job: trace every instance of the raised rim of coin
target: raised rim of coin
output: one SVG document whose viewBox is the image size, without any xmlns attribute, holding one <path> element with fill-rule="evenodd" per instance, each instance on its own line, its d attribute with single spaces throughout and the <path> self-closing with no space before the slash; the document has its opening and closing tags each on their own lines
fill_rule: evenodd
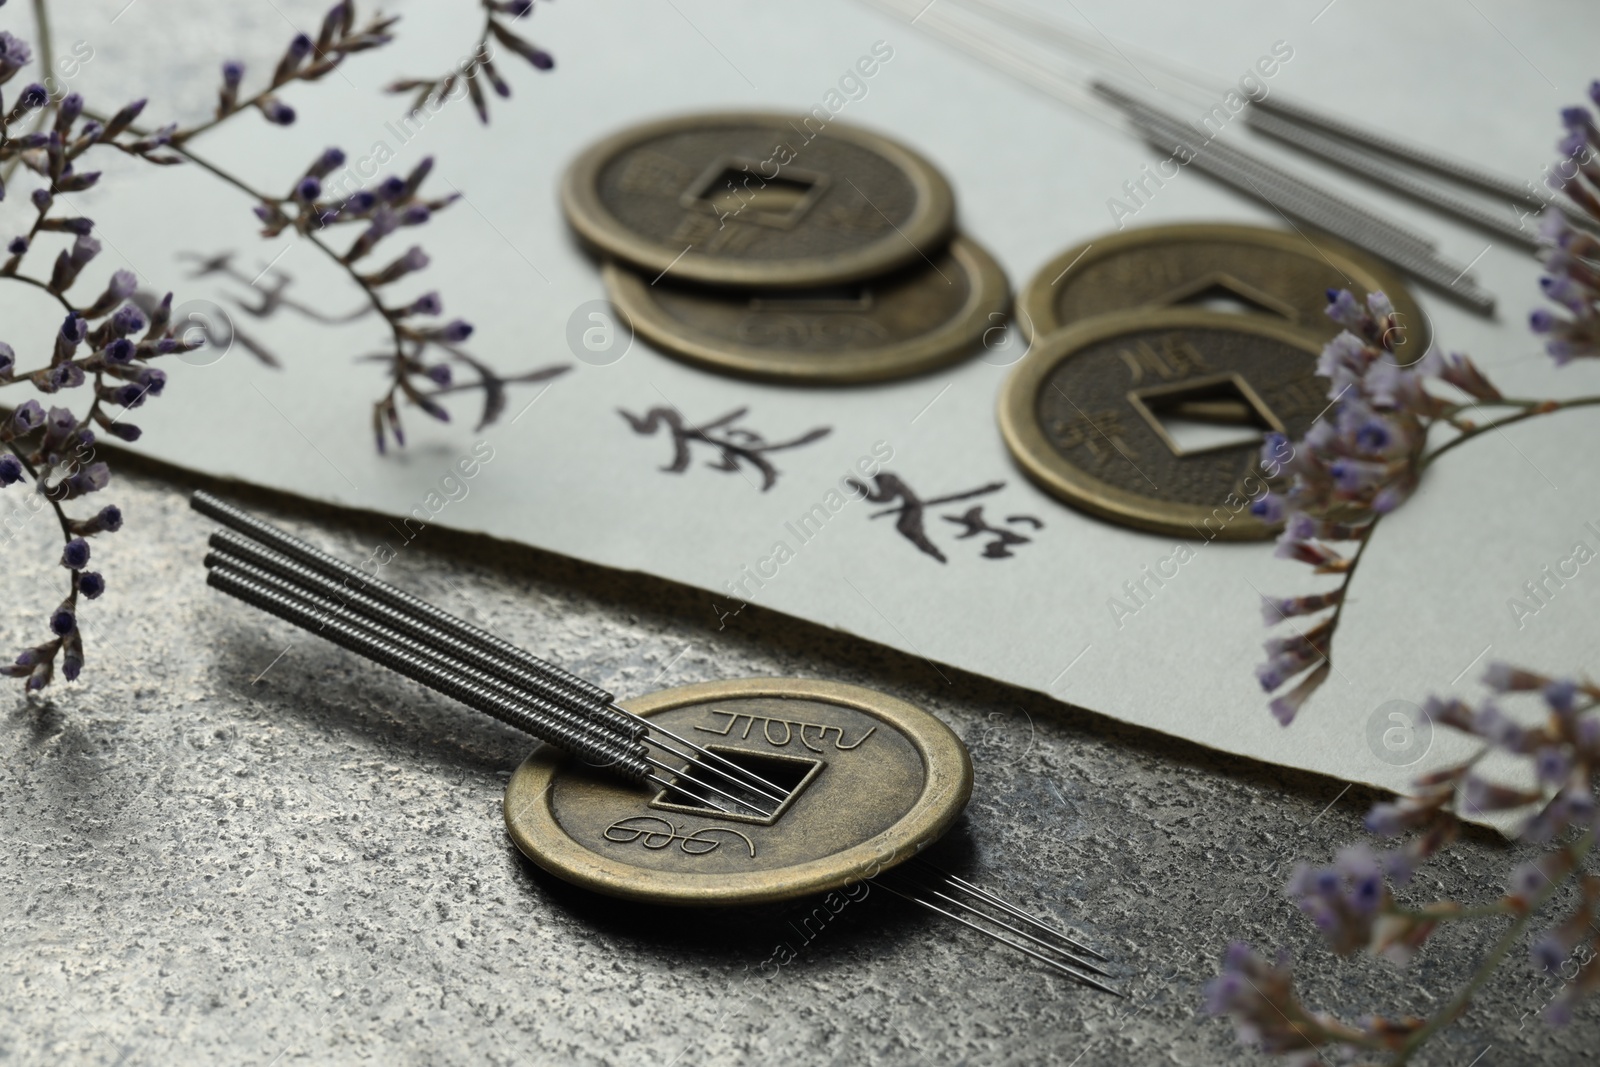
<svg viewBox="0 0 1600 1067">
<path fill-rule="evenodd" d="M 1212 515 L 1215 506 L 1163 501 L 1112 486 L 1065 459 L 1049 442 L 1037 422 L 1038 393 L 1045 379 L 1059 364 L 1092 343 L 1136 331 L 1189 327 L 1249 332 L 1278 339 L 1315 357 L 1323 344 L 1295 325 L 1266 317 L 1195 308 L 1131 309 L 1089 318 L 1044 337 L 1015 367 L 1000 393 L 997 412 L 1000 431 L 1011 454 L 1028 476 L 1061 500 L 1097 516 L 1140 529 L 1193 538 L 1198 525 Z M 1221 529 L 1215 540 L 1259 540 L 1273 535 L 1278 528 L 1244 512 Z"/>
<path fill-rule="evenodd" d="M 668 872 L 629 864 L 587 848 L 564 832 L 552 809 L 552 787 L 573 762 L 551 746 L 540 746 L 514 771 L 503 798 L 507 829 L 516 847 L 536 865 L 560 879 L 604 894 L 658 904 L 700 906 L 768 903 L 821 893 L 874 876 L 909 858 L 939 838 L 964 810 L 972 789 L 973 771 L 966 747 L 948 726 L 931 713 L 905 701 L 871 689 L 823 680 L 755 678 L 690 684 L 624 701 L 622 707 L 644 717 L 693 704 L 736 698 L 799 698 L 843 705 L 879 719 L 902 734 L 920 753 L 925 771 L 923 790 L 910 809 L 888 828 L 865 841 L 828 856 L 787 867 L 739 874 L 703 874 Z M 639 789 L 618 779 L 616 790 Z"/>
<path fill-rule="evenodd" d="M 986 332 L 1004 320 L 1010 301 L 1009 284 L 1002 269 L 990 254 L 972 240 L 957 235 L 946 249 L 970 280 L 970 294 L 960 312 L 928 333 L 860 353 L 831 353 L 824 357 L 801 350 L 740 344 L 705 333 L 688 331 L 652 298 L 653 287 L 636 272 L 608 261 L 602 273 L 614 306 L 631 320 L 639 334 L 666 351 L 718 371 L 791 383 L 854 384 L 911 376 L 957 361 L 980 345 Z M 933 276 L 931 264 L 922 269 Z"/>
<path fill-rule="evenodd" d="M 1058 322 L 1055 310 L 1056 286 L 1084 266 L 1142 247 L 1178 243 L 1220 242 L 1249 244 L 1270 247 L 1326 261 L 1349 279 L 1356 290 L 1381 290 L 1387 295 L 1404 323 L 1422 325 L 1420 353 L 1425 353 L 1432 335 L 1428 318 L 1401 277 L 1373 257 L 1344 242 L 1318 232 L 1313 240 L 1299 233 L 1246 224 L 1224 223 L 1180 223 L 1136 228 L 1100 236 L 1067 249 L 1039 268 L 1020 292 L 1016 301 L 1017 317 L 1025 338 L 1031 341 L 1072 325 Z"/>
<path fill-rule="evenodd" d="M 916 190 L 916 205 L 910 218 L 887 235 L 846 254 L 783 260 L 753 261 L 696 252 L 646 239 L 620 222 L 602 203 L 596 186 L 601 168 L 616 154 L 641 141 L 675 131 L 721 125 L 729 126 L 789 123 L 798 116 L 777 112 L 750 111 L 692 114 L 638 124 L 606 138 L 582 152 L 568 168 L 561 187 L 561 202 L 568 221 L 583 239 L 606 253 L 653 273 L 671 272 L 673 278 L 707 284 L 755 287 L 808 287 L 847 282 L 882 274 L 919 258 L 927 250 L 942 246 L 954 227 L 954 196 L 947 181 L 933 164 L 910 148 L 873 131 L 835 121 L 817 135 L 853 142 L 886 157 L 904 172 Z"/>
</svg>

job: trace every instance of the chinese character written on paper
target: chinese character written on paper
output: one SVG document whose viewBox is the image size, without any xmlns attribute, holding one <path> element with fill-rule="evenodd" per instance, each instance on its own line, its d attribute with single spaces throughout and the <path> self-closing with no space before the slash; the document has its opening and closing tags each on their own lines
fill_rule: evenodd
<svg viewBox="0 0 1600 1067">
<path fill-rule="evenodd" d="M 619 412 L 636 434 L 652 437 L 665 426 L 672 441 L 673 453 L 671 461 L 660 469 L 664 472 L 680 474 L 689 469 L 694 445 L 706 446 L 716 457 L 707 461 L 706 466 L 720 471 L 744 473 L 747 467 L 760 475 L 760 491 L 770 491 L 780 473 L 768 457 L 771 453 L 801 447 L 827 436 L 831 431 L 831 427 L 818 427 L 788 441 L 771 442 L 758 432 L 735 425 L 748 413 L 748 409 L 741 407 L 710 422 L 698 425 L 688 425 L 680 413 L 673 407 L 654 407 L 641 417 L 619 408 Z"/>
<path fill-rule="evenodd" d="M 874 477 L 872 488 L 853 479 L 851 484 L 865 494 L 864 499 L 871 503 L 897 505 L 872 513 L 871 519 L 895 515 L 895 529 L 921 551 L 942 563 L 948 558 L 930 536 L 926 524 L 928 510 L 1000 492 L 1006 486 L 1004 481 L 992 482 L 977 488 L 924 499 L 895 474 L 883 473 Z M 1031 542 L 1032 538 L 1020 532 L 1018 528 L 1036 531 L 1043 528 L 1042 520 L 1030 515 L 1007 515 L 999 526 L 993 525 L 985 518 L 983 505 L 976 505 L 960 513 L 938 515 L 946 522 L 963 528 L 954 540 L 985 538 L 981 556 L 990 559 L 1004 559 L 1014 556 L 1013 549 Z"/>
</svg>

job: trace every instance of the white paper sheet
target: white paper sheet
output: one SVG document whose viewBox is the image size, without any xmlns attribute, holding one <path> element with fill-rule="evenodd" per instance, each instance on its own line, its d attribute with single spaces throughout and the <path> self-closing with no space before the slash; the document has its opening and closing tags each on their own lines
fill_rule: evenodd
<svg viewBox="0 0 1600 1067">
<path fill-rule="evenodd" d="M 1385 523 L 1354 586 L 1331 680 L 1291 730 L 1274 724 L 1252 675 L 1263 636 L 1257 595 L 1315 589 L 1303 567 L 1273 560 L 1269 544 L 1205 544 L 1135 615 L 1117 620 L 1108 603 L 1176 543 L 1088 518 L 1033 488 L 1010 461 L 994 424 L 995 399 L 1008 370 L 979 359 L 915 380 L 855 389 L 786 389 L 718 377 L 659 355 L 641 341 L 610 366 L 575 361 L 566 341 L 570 318 L 603 295 L 597 268 L 570 240 L 555 201 L 564 164 L 589 141 L 641 119 L 699 109 L 810 109 L 880 40 L 894 55 L 837 117 L 886 131 L 921 150 L 948 173 L 964 230 L 996 254 L 1017 287 L 1059 250 L 1111 228 L 1107 201 L 1153 155 L 1136 142 L 1032 92 L 858 2 L 748 5 L 573 0 L 540 7 L 528 30 L 560 63 L 549 76 L 503 60 L 516 94 L 484 129 L 458 101 L 410 135 L 398 126 L 402 100 L 373 91 L 394 76 L 447 68 L 474 32 L 451 5 L 406 4 L 400 45 L 349 64 L 319 86 L 286 92 L 302 119 L 286 131 L 245 116 L 194 145 L 268 189 L 285 189 L 324 145 L 341 144 L 354 161 L 394 154 L 380 174 L 402 173 L 426 153 L 438 156 L 434 190 L 460 189 L 467 198 L 415 235 L 434 258 L 423 284 L 478 327 L 469 348 L 507 373 L 558 362 L 574 368 L 549 387 L 514 391 L 506 419 L 475 435 L 469 399 L 448 428 L 406 411 L 413 444 L 403 455 L 376 456 L 368 418 L 380 373 L 351 356 L 382 348 L 376 323 L 324 328 L 287 314 L 257 322 L 231 302 L 260 295 L 214 278 L 189 282 L 173 250 L 236 251 L 239 270 L 293 275 L 292 293 L 331 313 L 358 308 L 360 297 L 318 253 L 290 239 L 258 240 L 247 200 L 193 168 L 131 173 L 74 200 L 107 244 L 92 277 L 128 265 L 148 284 L 218 301 L 287 363 L 268 370 L 237 348 L 210 366 L 176 367 L 165 397 L 130 416 L 146 428 L 139 448 L 166 460 L 323 500 L 402 515 L 454 494 L 432 520 L 707 589 L 704 625 L 685 638 L 715 643 L 728 585 L 786 543 L 792 554 L 750 599 L 914 654 L 1029 688 L 1114 717 L 1255 758 L 1391 788 L 1456 750 L 1442 735 L 1422 765 L 1392 767 L 1369 745 L 1369 722 L 1432 691 L 1474 693 L 1483 663 L 1501 658 L 1562 672 L 1600 667 L 1592 630 L 1600 606 L 1600 562 L 1583 568 L 1530 617 L 1515 618 L 1507 602 L 1581 541 L 1600 548 L 1600 470 L 1593 461 L 1595 414 L 1569 413 L 1477 441 L 1438 465 L 1417 499 Z M 1580 99 L 1591 75 L 1600 11 L 1574 5 L 1332 3 L 1115 4 L 1082 2 L 1059 16 L 1232 79 L 1283 40 L 1295 51 L 1271 87 L 1531 179 L 1552 159 L 1559 106 Z M 1519 251 L 1325 172 L 1318 176 L 1433 232 L 1501 298 L 1500 319 L 1486 323 L 1420 289 L 1442 343 L 1471 353 L 1510 394 L 1569 394 L 1600 389 L 1596 367 L 1551 368 L 1522 324 L 1538 300 L 1535 263 Z M 982 500 L 989 516 L 1034 515 L 1045 525 L 1009 559 L 990 559 L 933 512 L 926 526 L 948 561 L 921 552 L 864 502 L 848 503 L 803 543 L 790 528 L 876 447 L 894 451 L 888 468 L 926 497 L 1006 482 Z M 670 441 L 634 433 L 619 414 L 661 407 L 703 422 L 746 407 L 744 425 L 776 441 L 830 426 L 821 442 L 771 456 L 781 474 L 766 493 L 752 475 L 715 470 L 699 445 L 685 473 L 665 473 Z M 1136 224 L 1218 219 L 1284 224 L 1197 174 L 1182 174 L 1137 214 Z M 56 313 L 7 290 L 2 336 L 18 348 L 49 335 Z M 152 64 L 111 39 L 81 75 L 86 92 L 122 92 L 117 62 Z M 312 23 L 314 6 L 298 3 L 256 24 L 271 37 Z M 445 479 L 481 440 L 493 454 L 461 488 Z"/>
</svg>

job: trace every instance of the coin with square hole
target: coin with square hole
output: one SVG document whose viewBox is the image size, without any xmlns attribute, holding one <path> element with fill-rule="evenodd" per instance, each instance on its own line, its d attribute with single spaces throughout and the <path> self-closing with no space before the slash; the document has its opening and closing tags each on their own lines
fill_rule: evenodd
<svg viewBox="0 0 1600 1067">
<path fill-rule="evenodd" d="M 925 158 L 888 138 L 841 122 L 772 113 L 712 113 L 652 122 L 623 130 L 585 150 L 568 169 L 560 192 L 568 223 L 592 246 L 641 270 L 652 283 L 664 279 L 729 286 L 794 288 L 848 283 L 937 258 L 954 226 L 954 200 L 946 180 Z"/>
<path fill-rule="evenodd" d="M 812 680 L 750 679 L 705 683 L 671 689 L 626 702 L 624 707 L 756 774 L 782 792 L 782 803 L 766 817 L 730 811 L 725 798 L 688 789 L 645 788 L 596 771 L 545 747 L 534 752 L 514 773 L 505 793 L 504 812 L 511 839 L 531 861 L 560 878 L 605 894 L 675 906 L 753 904 L 815 894 L 878 875 L 936 840 L 962 812 L 971 792 L 972 771 L 967 749 L 937 717 L 905 701 L 861 687 Z"/>
<path fill-rule="evenodd" d="M 1243 540 L 1271 537 L 1276 528 L 1251 515 L 1250 504 L 1268 488 L 1258 460 L 1264 434 L 1276 431 L 1297 440 L 1328 406 L 1326 381 L 1315 374 L 1320 343 L 1309 333 L 1286 322 L 1207 309 L 1132 310 L 1095 317 L 1036 340 L 1029 354 L 1013 370 L 999 401 L 1000 428 L 1013 457 L 1031 478 L 1064 501 L 1103 518 L 1144 529 L 1191 538 Z"/>
<path fill-rule="evenodd" d="M 1323 343 L 1342 329 L 1325 315 L 1328 289 L 1351 289 L 1359 299 L 1375 289 L 1383 291 L 1395 307 L 1404 336 L 1398 356 L 1403 365 L 1416 362 L 1430 347 L 1428 320 L 1399 276 L 1370 256 L 1333 238 L 1244 225 L 1222 224 L 1181 224 L 1131 229 L 1097 237 L 1058 254 L 1035 274 L 1018 298 L 1018 320 L 1032 337 L 1044 336 L 1095 315 L 1141 307 L 1192 307 L 1268 317 L 1307 330 Z"/>
<path fill-rule="evenodd" d="M 996 261 L 973 241 L 958 236 L 928 264 L 920 261 L 886 276 L 838 286 L 789 290 L 738 290 L 660 282 L 652 286 L 647 278 L 618 264 L 608 263 L 603 274 L 612 300 L 649 340 L 669 353 L 720 372 L 788 382 L 852 384 L 909 376 L 951 363 L 977 350 L 996 322 L 1005 323 L 1010 302 L 1007 281 Z"/>
</svg>

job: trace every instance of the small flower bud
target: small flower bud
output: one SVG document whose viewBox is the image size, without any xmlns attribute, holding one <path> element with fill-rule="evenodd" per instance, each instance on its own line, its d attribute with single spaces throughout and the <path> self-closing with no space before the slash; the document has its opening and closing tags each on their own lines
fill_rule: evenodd
<svg viewBox="0 0 1600 1067">
<path fill-rule="evenodd" d="M 87 541 L 80 537 L 75 537 L 66 542 L 62 557 L 62 565 L 73 570 L 81 570 L 90 560 L 90 547 Z"/>
</svg>

